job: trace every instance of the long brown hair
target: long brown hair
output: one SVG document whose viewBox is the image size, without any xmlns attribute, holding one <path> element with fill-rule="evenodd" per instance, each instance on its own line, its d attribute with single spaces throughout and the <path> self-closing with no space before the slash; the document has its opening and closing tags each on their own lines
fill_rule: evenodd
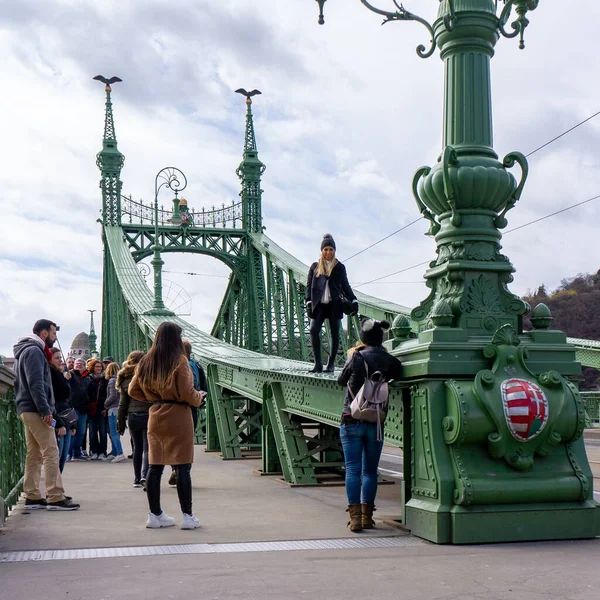
<svg viewBox="0 0 600 600">
<path fill-rule="evenodd" d="M 133 376 L 135 369 L 141 360 L 145 356 L 145 352 L 139 350 L 135 350 L 130 353 L 127 358 L 123 365 L 122 369 L 117 373 L 116 387 L 120 388 L 124 380 L 125 379 Z"/>
<path fill-rule="evenodd" d="M 146 355 L 142 358 L 137 367 L 136 372 L 140 385 L 152 390 L 159 390 L 170 387 L 173 383 L 175 370 L 185 353 L 182 340 L 182 329 L 177 323 L 166 321 L 158 326 L 152 346 Z"/>
<path fill-rule="evenodd" d="M 119 370 L 119 366 L 117 362 L 112 362 L 106 367 L 105 374 L 105 378 L 106 380 L 110 380 L 111 378 L 116 376 Z"/>
</svg>

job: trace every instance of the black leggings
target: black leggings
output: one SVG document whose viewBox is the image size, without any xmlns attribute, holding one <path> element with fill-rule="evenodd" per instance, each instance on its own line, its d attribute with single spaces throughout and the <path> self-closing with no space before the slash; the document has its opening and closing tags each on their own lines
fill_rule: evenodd
<svg viewBox="0 0 600 600">
<path fill-rule="evenodd" d="M 331 304 L 318 304 L 313 313 L 310 323 L 310 333 L 315 365 L 322 365 L 321 343 L 320 336 L 321 329 L 326 319 L 329 320 L 331 335 L 331 350 L 329 358 L 329 363 L 331 367 L 334 363 L 339 348 L 340 340 L 340 329 L 341 319 L 334 318 L 332 315 L 332 308 Z"/>
<path fill-rule="evenodd" d="M 148 451 L 147 430 L 143 430 L 139 431 L 130 431 L 133 445 L 133 460 L 134 476 L 137 481 L 147 478 L 148 464 Z"/>
<path fill-rule="evenodd" d="M 177 472 L 177 491 L 181 509 L 183 513 L 192 515 L 192 494 L 191 471 L 191 464 L 183 464 L 174 466 Z M 161 480 L 164 469 L 164 465 L 151 465 L 149 467 L 146 486 L 150 512 L 156 515 L 160 515 L 162 511 L 160 503 L 160 488 Z"/>
</svg>

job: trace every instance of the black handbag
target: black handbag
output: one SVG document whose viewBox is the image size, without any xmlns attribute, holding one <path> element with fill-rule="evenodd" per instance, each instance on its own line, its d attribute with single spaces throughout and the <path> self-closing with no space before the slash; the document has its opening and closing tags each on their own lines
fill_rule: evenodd
<svg viewBox="0 0 600 600">
<path fill-rule="evenodd" d="M 357 308 L 354 301 L 349 299 L 333 284 L 333 286 L 337 291 L 342 311 L 346 315 L 352 315 L 357 312 Z"/>
<path fill-rule="evenodd" d="M 70 408 L 65 410 L 57 414 L 64 422 L 67 428 L 73 429 L 77 426 L 78 416 L 74 408 Z"/>
</svg>

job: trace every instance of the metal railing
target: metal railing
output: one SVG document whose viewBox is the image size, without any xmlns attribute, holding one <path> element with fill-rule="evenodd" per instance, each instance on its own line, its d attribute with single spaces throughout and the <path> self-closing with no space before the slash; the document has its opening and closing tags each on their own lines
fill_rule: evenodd
<svg viewBox="0 0 600 600">
<path fill-rule="evenodd" d="M 589 392 L 580 392 L 580 394 L 585 403 L 585 428 L 600 428 L 600 391 L 591 391 Z"/>
<path fill-rule="evenodd" d="M 198 211 L 193 209 L 189 211 L 182 211 L 178 223 L 172 223 L 173 210 L 166 210 L 162 205 L 158 210 L 158 221 L 161 226 L 185 226 L 206 228 L 229 227 L 235 228 L 242 225 L 242 202 L 232 201 L 230 206 L 223 204 L 220 209 L 213 206 L 211 210 L 202 209 Z M 121 195 L 121 213 L 123 223 L 136 224 L 154 224 L 155 211 L 154 206 L 133 200 L 132 196 Z"/>
<path fill-rule="evenodd" d="M 14 399 L 14 384 L 15 376 L 13 372 L 4 365 L 0 364 L 0 527 L 4 523 L 9 511 L 16 503 L 22 488 L 26 451 L 26 446 L 23 425 L 16 412 L 16 405 Z"/>
</svg>

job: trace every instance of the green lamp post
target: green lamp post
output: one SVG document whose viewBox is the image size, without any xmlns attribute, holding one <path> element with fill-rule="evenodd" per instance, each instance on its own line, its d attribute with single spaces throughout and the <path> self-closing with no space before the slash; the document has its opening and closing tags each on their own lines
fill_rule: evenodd
<svg viewBox="0 0 600 600">
<path fill-rule="evenodd" d="M 500 37 L 517 38 L 522 49 L 530 11 L 538 7 L 539 0 L 438 0 L 438 14 L 433 26 L 392 0 L 396 10 L 386 12 L 363 0 L 364 7 L 384 17 L 384 23 L 413 20 L 425 26 L 431 37 L 430 45 L 416 48 L 420 58 L 432 57 L 437 46 L 445 66 L 445 94 L 442 150 L 435 165 L 418 168 L 413 180 L 413 192 L 419 211 L 430 222 L 429 233 L 436 239 L 437 255 L 424 276 L 431 292 L 410 315 L 418 325 L 418 337 L 408 340 L 401 322 L 396 323 L 389 349 L 403 361 L 406 381 L 410 384 L 404 404 L 404 522 L 416 535 L 440 543 L 461 543 L 595 537 L 600 533 L 600 521 L 593 495 L 593 480 L 583 443 L 584 405 L 572 380 L 581 370 L 563 332 L 549 330 L 551 315 L 546 307 L 537 307 L 532 314 L 533 332 L 523 331 L 523 316 L 532 308 L 508 289 L 515 268 L 500 251 L 501 230 L 507 226 L 506 215 L 521 198 L 528 173 L 527 161 L 521 152 L 511 152 L 500 160 L 493 147 L 490 62 Z M 325 0 L 317 0 L 321 25 Z M 519 165 L 517 178 L 510 170 Z"/>
<path fill-rule="evenodd" d="M 174 316 L 173 312 L 168 310 L 165 305 L 162 296 L 162 266 L 165 264 L 161 257 L 161 247 L 159 241 L 159 219 L 158 196 L 161 189 L 165 186 L 174 192 L 177 199 L 177 194 L 185 189 L 187 185 L 187 180 L 183 172 L 174 167 L 167 167 L 160 170 L 155 177 L 155 193 L 154 214 L 155 236 L 153 248 L 153 257 L 151 263 L 153 267 L 154 277 L 154 295 L 153 308 L 145 314 L 164 316 Z M 178 200 L 176 209 L 179 205 Z"/>
</svg>

